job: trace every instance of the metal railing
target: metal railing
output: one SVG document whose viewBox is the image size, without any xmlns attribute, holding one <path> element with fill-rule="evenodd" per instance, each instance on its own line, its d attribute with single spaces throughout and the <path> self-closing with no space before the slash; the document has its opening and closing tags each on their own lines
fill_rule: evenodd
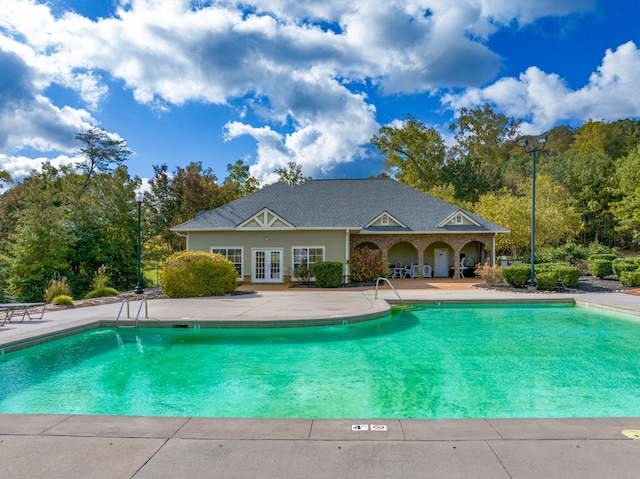
<svg viewBox="0 0 640 479">
<path fill-rule="evenodd" d="M 378 298 L 378 290 L 379 284 L 381 280 L 385 282 L 389 285 L 400 301 L 404 306 L 405 303 L 396 290 L 392 284 L 387 278 L 383 277 L 379 277 L 376 282 L 375 300 L 376 299 Z"/>
<path fill-rule="evenodd" d="M 126 303 L 127 309 L 127 318 L 131 319 L 130 313 L 129 302 L 129 298 L 127 298 L 122 301 L 118 313 L 116 317 L 116 329 L 120 329 L 119 321 L 123 310 Z M 146 299 L 142 299 L 139 306 L 137 313 L 135 317 L 135 321 L 133 326 L 125 326 L 128 327 L 132 327 L 137 329 L 140 315 L 143 304 L 145 307 L 145 318 L 148 318 L 148 305 Z"/>
</svg>

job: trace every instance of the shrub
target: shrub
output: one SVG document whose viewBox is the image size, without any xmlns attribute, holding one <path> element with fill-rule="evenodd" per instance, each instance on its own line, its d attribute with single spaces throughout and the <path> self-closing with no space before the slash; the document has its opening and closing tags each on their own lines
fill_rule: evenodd
<svg viewBox="0 0 640 479">
<path fill-rule="evenodd" d="M 557 288 L 559 283 L 558 274 L 556 271 L 551 271 L 547 272 L 536 274 L 536 285 L 539 290 L 551 291 Z"/>
<path fill-rule="evenodd" d="M 535 265 L 536 277 L 537 277 L 539 273 L 555 273 L 557 276 L 559 286 L 570 288 L 575 288 L 578 282 L 581 273 L 580 269 L 560 263 L 546 263 L 546 264 Z"/>
<path fill-rule="evenodd" d="M 630 272 L 640 270 L 640 257 L 635 258 L 618 258 L 612 261 L 612 266 L 613 272 L 616 276 L 620 277 L 622 272 Z"/>
<path fill-rule="evenodd" d="M 505 281 L 512 286 L 518 288 L 523 288 L 528 282 L 530 278 L 530 271 L 531 273 L 530 265 L 524 264 L 514 264 L 510 266 L 502 269 L 502 276 Z"/>
<path fill-rule="evenodd" d="M 309 285 L 311 281 L 311 277 L 312 275 L 311 270 L 305 265 L 300 266 L 302 267 L 297 268 L 294 272 L 294 277 L 303 284 L 305 285 Z"/>
<path fill-rule="evenodd" d="M 119 293 L 116 289 L 107 286 L 108 280 L 109 282 L 109 277 L 106 272 L 106 267 L 103 265 L 98 268 L 98 269 L 94 275 L 91 285 L 91 291 L 85 295 L 85 299 L 89 299 L 101 297 L 114 296 L 118 295 Z"/>
<path fill-rule="evenodd" d="M 53 298 L 50 302 L 54 305 L 68 306 L 72 306 L 73 305 L 73 301 L 70 295 L 58 295 Z"/>
<path fill-rule="evenodd" d="M 606 259 L 590 258 L 589 263 L 589 272 L 594 276 L 601 278 L 608 276 L 613 274 L 612 259 Z"/>
<path fill-rule="evenodd" d="M 354 251 L 349 259 L 350 277 L 351 281 L 358 282 L 373 282 L 379 277 L 384 277 L 386 268 L 381 251 L 368 248 L 359 248 Z"/>
<path fill-rule="evenodd" d="M 94 289 L 85 295 L 85 299 L 91 299 L 95 298 L 104 297 L 115 296 L 119 294 L 117 290 L 113 288 L 106 286 L 100 289 Z"/>
<path fill-rule="evenodd" d="M 603 245 L 597 242 L 593 242 L 588 247 L 588 257 L 591 257 L 595 255 L 606 254 L 617 254 L 615 249 L 605 245 Z"/>
<path fill-rule="evenodd" d="M 312 265 L 312 271 L 318 285 L 324 288 L 335 288 L 341 286 L 343 274 L 343 264 L 339 262 L 321 262 Z"/>
<path fill-rule="evenodd" d="M 233 264 L 220 254 L 194 251 L 190 252 L 176 252 L 168 258 L 161 272 L 163 293 L 172 298 L 216 296 L 232 293 L 237 287 L 237 273 Z"/>
<path fill-rule="evenodd" d="M 503 281 L 502 268 L 498 265 L 492 266 L 482 266 L 478 268 L 480 277 L 487 285 L 491 286 L 495 286 Z"/>
<path fill-rule="evenodd" d="M 67 281 L 66 277 L 58 275 L 48 281 L 47 285 L 44 291 L 45 299 L 46 303 L 52 303 L 55 297 L 62 296 L 71 296 L 71 291 Z"/>
<path fill-rule="evenodd" d="M 627 287 L 640 287 L 640 270 L 635 271 L 625 271 L 621 273 L 620 278 L 620 285 Z"/>
</svg>

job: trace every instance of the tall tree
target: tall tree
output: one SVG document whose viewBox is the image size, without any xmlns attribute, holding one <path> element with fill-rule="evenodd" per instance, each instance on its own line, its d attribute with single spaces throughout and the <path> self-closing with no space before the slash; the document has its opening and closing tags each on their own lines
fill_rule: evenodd
<svg viewBox="0 0 640 479">
<path fill-rule="evenodd" d="M 612 212 L 617 222 L 617 229 L 624 234 L 630 235 L 632 239 L 633 249 L 637 251 L 640 240 L 640 144 L 625 157 L 618 161 L 616 174 L 619 186 L 619 192 L 622 196 L 622 200 L 611 203 Z"/>
<path fill-rule="evenodd" d="M 238 159 L 234 164 L 227 164 L 227 169 L 228 175 L 223 184 L 228 193 L 228 200 L 229 202 L 257 191 L 260 187 L 259 180 L 256 178 L 250 175 L 250 169 L 249 165 L 246 165 L 242 159 Z"/>
<path fill-rule="evenodd" d="M 520 124 L 520 120 L 509 118 L 503 114 L 495 112 L 489 104 L 473 109 L 462 108 L 458 121 L 450 126 L 450 130 L 454 133 L 456 142 L 449 152 L 448 162 L 444 173 L 446 180 L 455 186 L 458 198 L 475 202 L 484 193 L 502 188 L 501 177 L 506 163 L 510 156 L 511 148 L 517 136 Z"/>
<path fill-rule="evenodd" d="M 371 139 L 371 143 L 385 156 L 385 167 L 388 173 L 399 181 L 422 191 L 426 191 L 441 184 L 440 172 L 444 164 L 445 154 L 444 142 L 439 132 L 425 125 L 415 117 L 407 115 L 401 127 L 391 126 L 381 127 L 376 135 Z"/>
<path fill-rule="evenodd" d="M 311 177 L 305 177 L 302 172 L 302 166 L 294 161 L 288 162 L 286 167 L 282 167 L 274 169 L 273 172 L 279 175 L 279 181 L 284 183 L 292 187 L 303 183 L 312 179 Z"/>
<path fill-rule="evenodd" d="M 110 172 L 116 167 L 123 164 L 127 157 L 131 152 L 127 146 L 126 141 L 114 135 L 92 125 L 89 129 L 83 129 L 74 137 L 81 142 L 84 146 L 79 149 L 79 153 L 85 158 L 85 161 L 79 165 L 80 169 L 84 174 L 84 181 L 81 190 L 81 194 L 85 192 L 88 187 L 90 181 L 96 172 Z"/>
<path fill-rule="evenodd" d="M 4 185 L 2 184 L 5 183 L 12 184 L 13 180 L 10 174 L 4 170 L 0 170 L 0 189 L 2 189 Z"/>
</svg>

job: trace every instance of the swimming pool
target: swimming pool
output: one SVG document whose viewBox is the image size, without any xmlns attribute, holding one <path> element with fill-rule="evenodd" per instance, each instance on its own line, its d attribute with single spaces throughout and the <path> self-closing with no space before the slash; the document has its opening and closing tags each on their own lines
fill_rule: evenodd
<svg viewBox="0 0 640 479">
<path fill-rule="evenodd" d="M 439 418 L 636 416 L 640 406 L 640 323 L 630 316 L 568 305 L 476 305 L 419 305 L 395 309 L 390 316 L 379 320 L 345 326 L 260 329 L 143 329 L 127 332 L 103 329 L 80 334 L 3 355 L 0 365 L 0 413 L 31 413 L 293 418 Z"/>
</svg>

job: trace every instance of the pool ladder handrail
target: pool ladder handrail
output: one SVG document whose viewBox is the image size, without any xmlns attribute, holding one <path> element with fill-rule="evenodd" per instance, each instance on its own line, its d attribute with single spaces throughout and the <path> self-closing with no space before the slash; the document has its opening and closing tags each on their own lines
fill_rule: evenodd
<svg viewBox="0 0 640 479">
<path fill-rule="evenodd" d="M 388 278 L 383 277 L 379 277 L 376 282 L 375 300 L 376 299 L 378 298 L 378 290 L 379 284 L 381 280 L 385 282 L 389 285 L 400 301 L 404 306 L 406 304 L 405 303 L 403 299 L 402 299 L 397 291 L 389 280 Z"/>
<path fill-rule="evenodd" d="M 149 319 L 148 318 L 148 306 L 147 301 L 144 297 L 140 303 L 135 319 L 134 326 L 127 326 L 137 329 L 139 317 L 142 309 L 143 304 L 145 307 L 145 318 Z M 116 329 L 120 328 L 119 324 L 119 320 L 123 310 L 125 303 L 127 306 L 127 318 L 130 319 L 129 298 L 125 298 L 122 302 L 117 315 L 116 320 Z"/>
</svg>

